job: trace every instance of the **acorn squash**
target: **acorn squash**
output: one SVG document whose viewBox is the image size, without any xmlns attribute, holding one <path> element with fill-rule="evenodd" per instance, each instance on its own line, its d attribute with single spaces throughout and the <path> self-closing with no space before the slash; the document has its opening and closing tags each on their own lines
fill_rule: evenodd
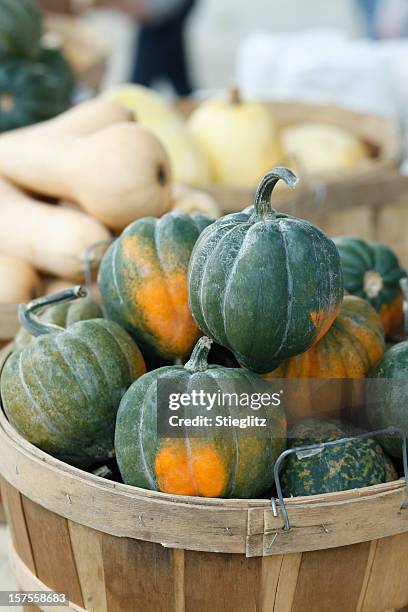
<svg viewBox="0 0 408 612">
<path fill-rule="evenodd" d="M 40 46 L 43 29 L 43 23 L 42 12 L 36 0 L 0 0 L 0 63 L 10 58 L 32 59 L 36 57 L 40 51 Z"/>
<path fill-rule="evenodd" d="M 368 419 L 373 429 L 382 429 L 390 427 L 398 427 L 408 432 L 408 340 L 397 344 L 390 348 L 383 357 L 371 371 L 367 386 L 367 396 L 366 407 Z M 402 444 L 399 436 L 380 436 L 379 441 L 390 455 L 397 457 L 402 457 Z"/>
<path fill-rule="evenodd" d="M 284 497 L 314 495 L 365 487 L 398 479 L 394 466 L 390 459 L 386 456 L 378 442 L 371 438 L 353 441 L 326 448 L 318 454 L 312 452 L 302 458 L 296 453 L 290 454 L 281 467 L 281 480 Z M 314 419 L 308 419 L 293 426 L 288 435 L 288 448 L 311 445 L 352 436 L 357 432 L 351 430 L 345 431 L 342 425 L 335 421 L 329 421 Z"/>
<path fill-rule="evenodd" d="M 245 370 L 208 365 L 207 358 L 211 342 L 204 336 L 198 342 L 188 363 L 184 366 L 169 366 L 147 373 L 132 385 L 123 398 L 118 411 L 115 438 L 116 456 L 123 481 L 127 484 L 172 494 L 211 497 L 251 497 L 261 494 L 273 484 L 273 466 L 278 456 L 285 449 L 286 421 L 282 407 L 276 406 L 270 413 L 270 436 L 251 436 L 242 429 L 227 428 L 222 435 L 215 426 L 206 428 L 205 437 L 199 437 L 180 428 L 180 437 L 161 437 L 157 434 L 158 410 L 158 387 L 165 382 L 169 389 L 184 393 L 194 389 L 209 393 L 243 392 L 244 388 L 259 391 L 269 387 L 260 376 Z M 200 408 L 187 413 L 191 416 L 202 413 Z M 230 413 L 227 406 L 223 412 L 224 417 Z"/>
<path fill-rule="evenodd" d="M 202 230 L 213 222 L 211 218 L 198 214 L 188 215 L 178 211 L 172 211 L 159 219 L 148 217 L 136 221 L 127 228 L 108 250 L 102 260 L 99 273 L 99 287 L 107 316 L 121 324 L 149 354 L 170 361 L 187 357 L 201 333 L 193 319 L 188 306 L 187 271 L 191 253 L 195 243 Z"/>
<path fill-rule="evenodd" d="M 374 308 L 366 301 L 355 296 L 346 295 L 344 299 L 340 312 L 330 329 L 319 341 L 307 351 L 286 361 L 271 373 L 264 375 L 265 379 L 300 379 L 298 386 L 295 381 L 288 387 L 285 402 L 285 408 L 288 420 L 292 422 L 311 416 L 339 417 L 342 408 L 350 413 L 353 409 L 358 410 L 363 404 L 362 385 L 350 383 L 349 379 L 363 379 L 367 377 L 370 369 L 381 359 L 385 350 L 384 330 L 380 319 Z M 341 379 L 337 385 L 331 380 L 324 386 L 321 379 Z M 346 397 L 349 403 L 344 404 Z"/>
<path fill-rule="evenodd" d="M 117 410 L 121 399 L 126 390 L 136 378 L 145 372 L 144 360 L 137 346 L 126 332 L 115 322 L 99 319 L 78 322 L 70 326 L 68 330 L 41 321 L 33 314 L 49 305 L 85 296 L 81 286 L 46 298 L 42 298 L 20 308 L 20 320 L 27 330 L 37 337 L 26 347 L 11 354 L 5 363 L 1 376 L 1 390 L 3 405 L 10 422 L 28 441 L 55 456 L 75 465 L 84 466 L 104 461 L 113 455 L 114 429 Z"/>
<path fill-rule="evenodd" d="M 48 308 L 39 316 L 40 320 L 44 323 L 55 325 L 65 329 L 77 322 L 92 319 L 103 318 L 102 307 L 87 298 L 83 298 L 72 303 L 57 304 Z M 28 345 L 34 338 L 28 330 L 21 326 L 14 340 L 14 348 L 17 350 L 21 349 Z"/>
<path fill-rule="evenodd" d="M 392 249 L 385 245 L 380 243 L 368 241 L 353 237 L 339 237 L 334 240 L 340 254 L 343 272 L 345 289 L 350 293 L 368 300 L 378 312 L 382 321 L 387 335 L 399 328 L 403 321 L 403 298 L 399 283 L 402 278 L 406 277 L 406 272 L 401 266 Z"/>
<path fill-rule="evenodd" d="M 71 104 L 70 96 L 67 96 L 67 89 L 65 78 L 61 79 L 54 67 L 41 63 L 30 63 L 22 61 L 11 60 L 0 64 L 0 133 L 22 127 L 49 119 L 66 110 Z"/>
<path fill-rule="evenodd" d="M 289 169 L 276 168 L 261 180 L 255 199 L 255 209 L 248 209 L 241 213 L 228 215 L 217 221 L 202 233 L 196 244 L 191 257 L 188 276 L 190 308 L 200 329 L 218 343 L 231 350 L 242 365 L 259 373 L 271 371 L 288 358 L 306 351 L 328 331 L 339 311 L 343 295 L 343 286 L 339 255 L 333 242 L 319 229 L 307 221 L 273 210 L 270 202 L 272 190 L 280 178 L 293 188 L 298 180 Z"/>
</svg>

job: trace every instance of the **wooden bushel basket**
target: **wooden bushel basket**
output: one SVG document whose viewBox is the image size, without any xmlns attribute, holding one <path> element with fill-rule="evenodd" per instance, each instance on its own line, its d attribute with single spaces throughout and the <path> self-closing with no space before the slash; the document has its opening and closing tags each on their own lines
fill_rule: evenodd
<svg viewBox="0 0 408 612">
<path fill-rule="evenodd" d="M 229 500 L 174 496 L 150 491 L 106 480 L 63 463 L 31 445 L 18 434 L 1 412 L 0 419 L 0 456 L 1 490 L 11 534 L 11 557 L 19 587 L 23 590 L 50 590 L 69 593 L 70 610 L 153 612 L 379 612 L 404 609 L 408 604 L 408 530 L 407 489 L 403 480 L 351 491 L 284 500 L 292 528 L 285 532 L 281 510 L 275 518 L 270 500 Z"/>
</svg>

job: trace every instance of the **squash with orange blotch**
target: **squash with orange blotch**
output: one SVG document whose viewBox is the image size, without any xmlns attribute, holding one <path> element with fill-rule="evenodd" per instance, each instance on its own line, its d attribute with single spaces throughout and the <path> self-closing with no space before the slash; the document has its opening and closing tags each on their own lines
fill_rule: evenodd
<svg viewBox="0 0 408 612">
<path fill-rule="evenodd" d="M 387 336 L 402 325 L 403 319 L 403 295 L 398 281 L 407 276 L 406 272 L 401 266 L 394 252 L 386 245 L 357 238 L 344 236 L 334 240 L 340 255 L 344 279 L 345 288 L 349 293 L 363 298 L 369 301 L 379 314 Z"/>
<path fill-rule="evenodd" d="M 169 366 L 147 373 L 131 386 L 122 399 L 117 416 L 115 438 L 116 457 L 123 480 L 126 484 L 177 495 L 213 497 L 234 497 L 245 498 L 260 495 L 273 485 L 273 466 L 278 456 L 284 450 L 286 442 L 286 419 L 282 408 L 278 406 L 268 406 L 268 435 L 260 436 L 258 430 L 254 437 L 246 429 L 209 427 L 197 438 L 197 430 L 174 426 L 175 437 L 161 437 L 157 432 L 159 424 L 169 420 L 168 401 L 173 393 L 190 393 L 194 390 L 210 393 L 257 393 L 270 390 L 270 385 L 256 374 L 243 369 L 209 365 L 207 359 L 211 341 L 203 336 L 198 342 L 188 363 L 184 366 Z M 171 412 L 172 417 L 191 417 L 204 414 L 215 420 L 214 409 L 208 413 L 201 405 L 197 408 L 183 408 Z M 216 413 L 219 417 L 242 416 L 240 408 L 220 407 Z M 265 417 L 265 407 L 253 413 Z M 251 409 L 246 407 L 246 415 L 251 414 Z"/>
<path fill-rule="evenodd" d="M 287 385 L 291 396 L 285 398 L 285 409 L 289 421 L 294 422 L 309 417 L 323 417 L 338 418 L 342 409 L 352 410 L 362 405 L 362 386 L 344 381 L 343 379 L 365 379 L 368 375 L 369 371 L 383 356 L 385 349 L 384 331 L 380 317 L 372 306 L 365 299 L 347 295 L 344 299 L 340 312 L 327 334 L 306 352 L 284 362 L 279 368 L 264 376 L 267 380 L 280 379 L 299 379 L 299 385 Z M 318 381 L 318 389 L 310 379 L 342 379 L 339 384 L 329 380 L 326 388 Z M 347 395 L 347 388 L 354 391 L 344 406 L 344 399 Z M 317 397 L 312 391 L 319 393 Z"/>
<path fill-rule="evenodd" d="M 306 351 L 328 331 L 339 311 L 343 295 L 343 283 L 339 255 L 333 242 L 320 229 L 309 222 L 274 210 L 271 205 L 271 194 L 280 178 L 290 187 L 295 188 L 297 177 L 288 168 L 276 168 L 262 179 L 255 197 L 255 206 L 240 213 L 228 215 L 217 221 L 203 232 L 194 247 L 189 266 L 189 301 L 191 310 L 201 330 L 219 344 L 232 351 L 239 362 L 245 367 L 259 373 L 267 373 L 290 357 Z"/>
<path fill-rule="evenodd" d="M 159 357 L 167 361 L 187 358 L 201 333 L 191 315 L 188 304 L 187 271 L 192 249 L 202 230 L 214 221 L 208 217 L 200 214 L 188 215 L 179 211 L 172 211 L 159 219 L 151 217 L 140 219 L 127 227 L 121 235 L 110 247 L 102 260 L 98 282 L 106 313 L 109 318 L 118 322 L 130 333 L 149 356 Z"/>
</svg>

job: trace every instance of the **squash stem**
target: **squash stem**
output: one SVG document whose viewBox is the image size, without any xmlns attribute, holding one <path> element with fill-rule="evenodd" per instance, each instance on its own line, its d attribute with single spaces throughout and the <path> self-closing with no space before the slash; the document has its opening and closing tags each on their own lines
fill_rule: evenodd
<svg viewBox="0 0 408 612">
<path fill-rule="evenodd" d="M 209 366 L 208 363 L 208 355 L 211 348 L 212 341 L 209 337 L 203 336 L 198 341 L 194 349 L 190 359 L 184 366 L 185 369 L 192 373 L 199 372 L 203 372 L 207 370 Z"/>
<path fill-rule="evenodd" d="M 73 288 L 59 292 L 50 296 L 42 297 L 32 301 L 28 305 L 22 304 L 19 307 L 19 319 L 22 326 L 34 337 L 54 332 L 64 331 L 64 328 L 53 324 L 41 322 L 35 314 L 35 313 L 44 308 L 56 304 L 60 304 L 80 298 L 87 297 L 87 291 L 81 286 L 76 286 Z"/>
<path fill-rule="evenodd" d="M 239 89 L 237 85 L 232 85 L 229 91 L 229 100 L 232 105 L 238 105 L 242 103 L 242 101 Z"/>
<path fill-rule="evenodd" d="M 283 180 L 289 188 L 294 189 L 299 181 L 298 177 L 289 169 L 285 167 L 276 167 L 264 176 L 259 185 L 255 197 L 255 215 L 258 217 L 267 217 L 273 215 L 275 212 L 271 204 L 271 197 L 274 189 L 279 180 Z"/>
<path fill-rule="evenodd" d="M 88 296 L 91 300 L 93 287 L 93 275 L 96 265 L 100 263 L 103 256 L 113 241 L 113 239 L 104 239 L 106 240 L 101 240 L 91 245 L 84 251 L 83 257 L 85 286 Z"/>
</svg>

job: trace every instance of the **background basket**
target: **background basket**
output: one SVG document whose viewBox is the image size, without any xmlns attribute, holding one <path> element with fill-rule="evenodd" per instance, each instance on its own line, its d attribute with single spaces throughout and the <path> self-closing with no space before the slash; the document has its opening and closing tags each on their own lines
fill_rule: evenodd
<svg viewBox="0 0 408 612">
<path fill-rule="evenodd" d="M 268 102 L 267 104 L 279 128 L 284 128 L 297 123 L 311 122 L 332 124 L 343 128 L 356 136 L 368 146 L 371 156 L 364 164 L 353 172 L 327 176 L 302 176 L 302 180 L 297 189 L 297 193 L 301 194 L 303 190 L 311 187 L 328 189 L 329 194 L 332 187 L 337 188 L 344 187 L 344 196 L 355 185 L 362 185 L 367 181 L 376 178 L 381 180 L 388 171 L 397 169 L 401 160 L 402 150 L 401 140 L 396 126 L 393 121 L 383 117 L 366 113 L 355 112 L 335 106 L 306 103 L 288 102 Z M 256 186 L 252 189 L 237 189 L 209 184 L 205 189 L 217 199 L 225 212 L 235 212 L 252 203 Z M 197 106 L 197 102 L 193 100 L 183 100 L 177 106 L 184 116 L 188 116 Z M 273 195 L 279 197 L 279 190 Z"/>
</svg>

